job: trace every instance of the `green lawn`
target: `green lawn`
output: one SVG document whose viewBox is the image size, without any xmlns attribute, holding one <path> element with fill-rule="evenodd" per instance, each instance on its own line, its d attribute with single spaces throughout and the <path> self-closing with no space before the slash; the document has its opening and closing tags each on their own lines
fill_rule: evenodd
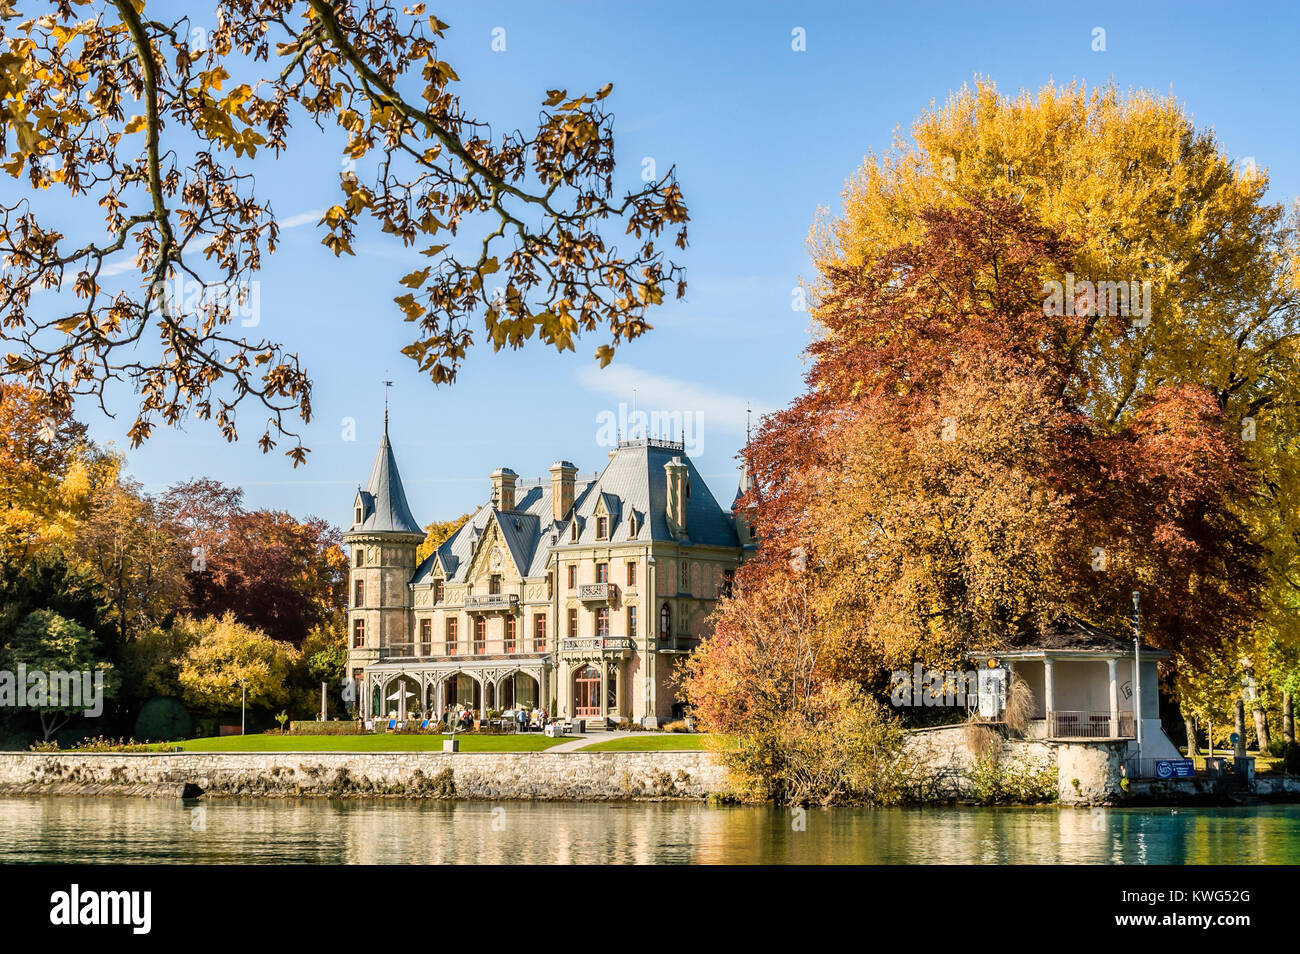
<svg viewBox="0 0 1300 954">
<path fill-rule="evenodd" d="M 604 751 L 694 751 L 701 750 L 706 736 L 699 734 L 669 733 L 631 733 L 625 737 L 600 742 L 578 750 L 583 752 Z"/>
<path fill-rule="evenodd" d="M 358 752 L 441 751 L 444 735 L 378 734 L 328 736 L 251 734 L 242 736 L 209 737 L 164 744 L 164 748 L 178 747 L 187 752 L 318 752 L 335 751 Z M 551 739 L 539 733 L 509 735 L 457 735 L 461 752 L 490 751 L 539 751 L 572 739 Z"/>
<path fill-rule="evenodd" d="M 1284 767 L 1283 760 L 1275 758 L 1267 754 L 1261 755 L 1256 750 L 1249 750 L 1247 754 L 1256 759 L 1256 774 L 1283 773 Z M 1199 771 L 1203 771 L 1205 767 L 1206 750 L 1202 747 L 1202 754 L 1194 757 L 1194 768 Z M 1231 748 L 1216 747 L 1215 752 L 1216 757 L 1227 758 L 1230 762 L 1233 756 Z M 1186 758 L 1186 747 L 1180 747 L 1180 753 Z"/>
</svg>

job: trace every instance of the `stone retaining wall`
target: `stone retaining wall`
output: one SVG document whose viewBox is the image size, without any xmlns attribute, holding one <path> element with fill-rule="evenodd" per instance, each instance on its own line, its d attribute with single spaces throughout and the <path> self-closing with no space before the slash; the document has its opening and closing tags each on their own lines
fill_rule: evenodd
<svg viewBox="0 0 1300 954">
<path fill-rule="evenodd" d="M 726 792 L 726 771 L 706 752 L 585 752 L 564 753 L 414 752 L 388 753 L 0 753 L 0 794 L 136 795 L 162 797 L 400 797 L 496 800 L 562 800 L 695 799 Z M 1120 787 L 1118 747 L 1112 743 L 1052 743 L 1037 741 L 1006 741 L 998 754 L 1000 779 L 1054 781 L 1060 804 L 1089 805 L 1128 800 L 1173 803 L 1190 796 L 1223 796 L 1220 787 L 1201 779 L 1172 782 L 1133 781 L 1126 793 Z M 988 784 L 988 772 L 981 776 L 962 726 L 913 732 L 907 749 L 931 774 L 926 798 L 937 800 L 979 798 L 978 786 Z M 1255 795 L 1275 798 L 1300 797 L 1300 779 L 1258 776 Z"/>
<path fill-rule="evenodd" d="M 978 775 L 982 770 L 971 746 L 966 724 L 959 724 L 911 731 L 907 738 L 907 753 L 920 763 L 921 773 L 928 773 L 928 796 L 938 800 L 980 798 Z M 993 781 L 990 773 L 995 773 L 1005 780 L 1038 778 L 1054 789 L 1057 777 L 1057 750 L 1055 745 L 1040 741 L 1002 740 L 996 751 L 996 769 L 984 770 L 983 782 Z"/>
<path fill-rule="evenodd" d="M 147 796 L 382 797 L 554 800 L 699 799 L 725 788 L 725 771 L 704 752 L 577 752 L 565 753 L 354 753 L 332 752 L 279 753 L 0 753 L 0 793 L 143 795 Z"/>
<path fill-rule="evenodd" d="M 1108 741 L 1080 742 L 1004 739 L 995 748 L 996 759 L 981 765 L 971 745 L 968 725 L 960 724 L 912 731 L 908 738 L 908 752 L 932 773 L 930 795 L 935 798 L 984 800 L 992 788 L 999 788 L 1006 800 L 1024 800 L 1024 795 L 1031 792 L 1037 797 L 1055 797 L 1060 803 L 1070 805 L 1099 805 L 1123 798 L 1120 770 L 1125 743 Z"/>
</svg>

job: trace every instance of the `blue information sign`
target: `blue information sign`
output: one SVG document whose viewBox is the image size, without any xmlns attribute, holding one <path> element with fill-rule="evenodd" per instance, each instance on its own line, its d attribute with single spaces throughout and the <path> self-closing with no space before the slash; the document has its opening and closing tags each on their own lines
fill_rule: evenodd
<svg viewBox="0 0 1300 954">
<path fill-rule="evenodd" d="M 1176 759 L 1157 760 L 1155 764 L 1155 771 L 1156 777 L 1161 779 L 1194 777 L 1194 767 L 1192 759 L 1182 758 Z"/>
</svg>

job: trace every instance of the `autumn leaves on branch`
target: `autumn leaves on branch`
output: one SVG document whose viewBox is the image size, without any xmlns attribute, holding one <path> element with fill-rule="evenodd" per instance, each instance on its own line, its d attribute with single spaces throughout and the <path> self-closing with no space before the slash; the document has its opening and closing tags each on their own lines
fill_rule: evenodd
<svg viewBox="0 0 1300 954">
<path fill-rule="evenodd" d="M 141 394 L 131 438 L 138 445 L 159 420 L 172 425 L 187 414 L 213 419 L 227 439 L 236 439 L 236 408 L 250 397 L 269 415 L 259 442 L 265 452 L 287 435 L 295 465 L 308 453 L 292 429 L 291 418 L 311 419 L 311 381 L 295 355 L 274 341 L 246 339 L 232 321 L 249 298 L 264 255 L 276 248 L 278 225 L 241 163 L 265 148 L 282 154 L 294 115 L 344 130 L 346 161 L 374 157 L 378 169 L 366 181 L 350 170 L 340 176 L 341 198 L 325 212 L 323 243 L 336 254 L 351 253 L 357 229 L 365 218 L 431 260 L 401 279 L 400 312 L 420 330 L 405 352 L 436 382 L 451 382 L 475 338 L 477 318 L 495 350 L 537 339 L 566 351 L 584 331 L 609 334 L 595 354 L 606 365 L 617 345 L 646 331 L 648 309 L 685 289 L 682 270 L 665 260 L 664 233 L 684 249 L 688 214 L 672 171 L 619 197 L 614 185 L 613 120 L 604 107 L 610 85 L 589 96 L 549 90 L 535 130 L 498 136 L 463 109 L 453 86 L 459 75 L 436 49 L 448 26 L 419 5 L 400 10 L 387 2 L 331 3 L 324 0 L 222 0 L 213 27 L 151 19 L 138 0 L 118 0 L 92 16 L 75 2 L 33 19 L 0 19 L 0 164 L 14 178 L 26 177 L 27 195 L 0 207 L 0 323 L 7 346 L 4 371 L 46 391 L 65 412 L 76 394 L 94 394 L 104 405 L 107 383 L 122 379 Z M 40 194 L 56 186 L 104 211 L 104 236 L 66 236 L 42 222 Z M 132 254 L 136 288 L 111 293 L 102 284 L 118 268 L 118 254 Z M 612 228 L 632 243 L 621 252 Z"/>
</svg>

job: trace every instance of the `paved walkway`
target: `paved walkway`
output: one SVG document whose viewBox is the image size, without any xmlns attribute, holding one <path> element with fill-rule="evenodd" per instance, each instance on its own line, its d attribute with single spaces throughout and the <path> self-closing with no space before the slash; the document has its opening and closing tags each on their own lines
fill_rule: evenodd
<svg viewBox="0 0 1300 954">
<path fill-rule="evenodd" d="M 590 731 L 573 739 L 548 748 L 542 751 L 549 753 L 562 753 L 576 751 L 593 744 L 625 734 L 606 730 Z"/>
</svg>

